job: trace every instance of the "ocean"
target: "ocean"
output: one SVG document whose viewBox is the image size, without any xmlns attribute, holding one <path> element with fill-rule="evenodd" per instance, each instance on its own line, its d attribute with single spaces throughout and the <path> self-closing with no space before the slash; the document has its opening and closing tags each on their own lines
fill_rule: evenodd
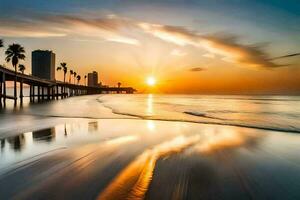
<svg viewBox="0 0 300 200">
<path fill-rule="evenodd" d="M 117 97 L 110 95 L 104 96 L 96 99 L 106 107 L 111 109 L 113 113 L 138 117 L 144 119 L 176 121 L 182 121 L 199 123 L 218 124 L 257 128 L 269 130 L 274 130 L 300 133 L 300 96 L 215 96 L 193 95 L 150 95 L 126 95 Z"/>
<path fill-rule="evenodd" d="M 23 106 L 15 108 L 8 102 L 5 109 L 0 110 L 0 137 L 1 141 L 0 162 L 0 199 L 160 199 L 300 199 L 300 175 L 300 96 L 221 96 L 193 95 L 129 94 L 74 96 L 66 99 L 32 104 L 26 99 Z"/>
<path fill-rule="evenodd" d="M 229 125 L 279 131 L 300 133 L 300 96 L 231 96 L 227 95 L 223 96 L 191 95 L 171 95 L 151 94 L 117 95 L 101 95 L 87 96 L 67 99 L 63 101 L 58 101 L 30 106 L 25 106 L 29 105 L 28 101 L 22 109 L 22 113 L 33 115 L 84 118 L 94 118 L 98 119 L 109 118 L 129 118 L 133 117 L 143 119 L 190 122 L 199 123 Z M 9 108 L 13 106 L 11 101 Z M 7 109 L 11 111 L 17 109 Z"/>
</svg>

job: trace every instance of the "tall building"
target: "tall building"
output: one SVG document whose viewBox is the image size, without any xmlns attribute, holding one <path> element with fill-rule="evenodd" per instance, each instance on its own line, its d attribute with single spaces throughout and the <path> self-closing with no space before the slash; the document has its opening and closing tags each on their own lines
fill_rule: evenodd
<svg viewBox="0 0 300 200">
<path fill-rule="evenodd" d="M 88 86 L 90 86 L 94 87 L 98 86 L 98 73 L 95 71 L 91 72 L 93 73 L 88 73 Z"/>
<path fill-rule="evenodd" d="M 32 75 L 40 78 L 52 80 L 55 80 L 55 55 L 52 51 L 44 50 L 36 50 L 32 52 Z"/>
</svg>

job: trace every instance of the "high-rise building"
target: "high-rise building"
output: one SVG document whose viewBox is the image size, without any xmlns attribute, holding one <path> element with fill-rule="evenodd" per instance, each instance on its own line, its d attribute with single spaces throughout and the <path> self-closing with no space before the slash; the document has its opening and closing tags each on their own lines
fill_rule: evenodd
<svg viewBox="0 0 300 200">
<path fill-rule="evenodd" d="M 98 86 L 98 73 L 95 71 L 91 72 L 93 73 L 88 73 L 88 86 L 89 86 L 93 87 Z"/>
<path fill-rule="evenodd" d="M 32 75 L 40 78 L 52 80 L 55 80 L 55 55 L 52 51 L 44 50 L 36 50 L 32 52 Z"/>
</svg>

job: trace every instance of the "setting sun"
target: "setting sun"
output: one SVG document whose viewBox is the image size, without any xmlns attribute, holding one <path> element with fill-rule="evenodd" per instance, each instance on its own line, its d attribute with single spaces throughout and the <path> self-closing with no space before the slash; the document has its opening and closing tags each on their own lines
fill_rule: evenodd
<svg viewBox="0 0 300 200">
<path fill-rule="evenodd" d="M 147 81 L 147 85 L 152 86 L 154 86 L 156 83 L 156 79 L 154 77 L 150 76 L 149 78 L 148 76 L 146 83 Z"/>
</svg>

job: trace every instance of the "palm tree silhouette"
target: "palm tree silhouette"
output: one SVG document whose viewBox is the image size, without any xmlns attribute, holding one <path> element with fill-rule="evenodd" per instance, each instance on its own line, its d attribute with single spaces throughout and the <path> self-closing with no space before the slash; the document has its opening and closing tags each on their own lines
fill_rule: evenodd
<svg viewBox="0 0 300 200">
<path fill-rule="evenodd" d="M 122 83 L 118 82 L 118 88 L 120 88 L 121 84 Z"/>
<path fill-rule="evenodd" d="M 87 86 L 87 81 L 86 83 L 87 75 L 84 76 L 85 82 L 85 86 Z"/>
<path fill-rule="evenodd" d="M 71 83 L 71 78 L 74 72 L 72 71 L 74 70 L 70 70 L 69 79 L 69 83 Z"/>
<path fill-rule="evenodd" d="M 81 80 L 81 76 L 79 75 L 77 75 L 76 79 L 77 77 L 77 83 L 79 86 L 79 81 Z"/>
<path fill-rule="evenodd" d="M 57 67 L 57 71 L 62 70 L 63 70 L 64 76 L 64 82 L 65 84 L 65 80 L 68 69 L 67 68 L 67 63 L 63 62 L 59 64 L 61 65 Z M 66 90 L 65 85 L 62 90 L 64 90 L 61 92 L 65 94 Z"/>
<path fill-rule="evenodd" d="M 59 65 L 56 69 L 56 71 L 60 71 L 62 69 Z"/>
<path fill-rule="evenodd" d="M 14 44 L 10 45 L 9 46 L 5 52 L 6 58 L 5 57 L 6 62 L 8 62 L 12 61 L 12 64 L 15 70 L 14 88 L 14 94 L 15 102 L 16 104 L 17 88 L 16 84 L 17 80 L 17 65 L 19 61 L 19 59 L 21 60 L 25 60 L 25 56 L 26 57 L 24 53 L 25 53 L 24 46 L 23 48 L 20 44 L 16 44 L 12 43 Z"/>
<path fill-rule="evenodd" d="M 61 63 L 63 69 L 64 75 L 64 83 L 65 81 L 66 75 L 68 71 L 66 64 L 67 65 L 66 63 Z"/>
<path fill-rule="evenodd" d="M 19 64 L 18 67 L 19 70 L 23 75 L 26 68 L 23 64 Z"/>
<path fill-rule="evenodd" d="M 74 78 L 74 85 L 75 83 L 76 78 L 77 74 L 74 70 L 73 74 Z"/>
<path fill-rule="evenodd" d="M 60 63 L 60 67 L 59 65 L 56 70 L 58 71 L 63 70 L 64 76 L 64 82 L 65 84 L 65 80 L 67 72 L 67 65 L 64 61 L 63 63 Z"/>
</svg>

